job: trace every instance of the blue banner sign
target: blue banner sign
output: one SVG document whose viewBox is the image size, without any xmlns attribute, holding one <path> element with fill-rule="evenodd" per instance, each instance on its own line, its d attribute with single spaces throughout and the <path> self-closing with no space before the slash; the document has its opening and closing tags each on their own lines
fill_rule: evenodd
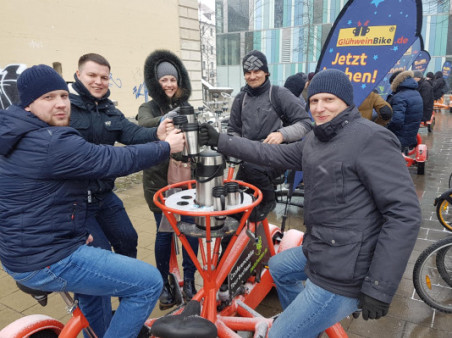
<svg viewBox="0 0 452 338">
<path fill-rule="evenodd" d="M 443 78 L 447 79 L 449 77 L 451 70 L 451 63 L 450 61 L 446 61 L 443 65 L 442 69 L 443 77 Z"/>
<path fill-rule="evenodd" d="M 419 38 L 422 25 L 422 0 L 349 0 L 344 7 L 337 18 L 323 46 L 316 71 L 331 68 L 340 69 L 348 75 L 354 87 L 354 100 L 357 107 L 381 81 L 397 61 L 401 59 L 410 46 Z"/>
<path fill-rule="evenodd" d="M 414 61 L 412 65 L 412 70 L 415 71 L 420 71 L 424 74 L 431 59 L 431 58 L 430 54 L 426 51 L 422 49 Z"/>
</svg>

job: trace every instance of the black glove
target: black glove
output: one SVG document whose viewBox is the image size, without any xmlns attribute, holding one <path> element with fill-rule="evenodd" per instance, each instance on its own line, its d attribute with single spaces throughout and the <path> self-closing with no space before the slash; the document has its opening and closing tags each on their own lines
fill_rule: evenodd
<svg viewBox="0 0 452 338">
<path fill-rule="evenodd" d="M 198 138 L 199 145 L 204 146 L 202 145 L 207 145 L 215 147 L 218 145 L 219 138 L 219 134 L 213 126 L 207 123 L 205 123 L 200 126 Z"/>
<path fill-rule="evenodd" d="M 386 315 L 388 311 L 390 304 L 388 303 L 382 302 L 376 299 L 365 294 L 361 293 L 359 298 L 359 302 L 358 307 L 362 309 L 362 316 L 364 320 L 373 319 L 378 319 Z"/>
</svg>

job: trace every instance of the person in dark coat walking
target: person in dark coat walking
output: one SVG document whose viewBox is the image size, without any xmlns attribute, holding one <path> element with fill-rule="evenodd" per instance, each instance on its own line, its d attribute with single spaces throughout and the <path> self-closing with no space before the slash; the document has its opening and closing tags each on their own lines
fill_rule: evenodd
<svg viewBox="0 0 452 338">
<path fill-rule="evenodd" d="M 418 90 L 422 98 L 423 104 L 423 114 L 422 121 L 424 124 L 428 121 L 430 121 L 432 115 L 434 102 L 433 95 L 433 90 L 432 86 L 428 80 L 424 78 L 422 72 L 418 71 L 413 71 L 414 78 L 418 83 Z"/>
<path fill-rule="evenodd" d="M 139 126 L 150 127 L 156 127 L 169 115 L 177 115 L 176 111 L 182 106 L 188 105 L 188 100 L 191 94 L 191 86 L 188 72 L 179 57 L 167 50 L 156 50 L 147 57 L 144 68 L 144 75 L 145 83 L 152 100 L 140 105 L 137 118 Z M 143 171 L 143 183 L 144 195 L 149 208 L 153 212 L 157 227 L 155 246 L 155 253 L 156 263 L 164 281 L 164 287 L 159 300 L 160 310 L 170 308 L 176 304 L 175 292 L 168 281 L 169 273 L 169 263 L 171 251 L 172 232 L 162 232 L 158 231 L 162 218 L 162 211 L 154 204 L 153 199 L 155 193 L 168 184 L 167 178 L 168 166 L 169 161 L 164 161 L 160 165 L 149 168 Z M 187 302 L 197 293 L 194 282 L 195 266 L 185 249 L 182 248 L 183 259 L 182 263 L 184 275 L 183 296 Z M 198 250 L 198 238 L 186 236 L 196 256 Z M 182 221 L 193 223 L 193 217 L 182 216 Z M 176 159 L 181 160 L 181 155 Z"/>
<path fill-rule="evenodd" d="M 268 338 L 291 337 L 318 337 L 321 332 L 360 308 L 364 319 L 378 319 L 385 316 L 405 270 L 417 237 L 421 222 L 421 211 L 413 183 L 400 150 L 400 143 L 393 133 L 369 120 L 362 118 L 353 101 L 353 87 L 347 75 L 339 70 L 329 69 L 316 73 L 308 89 L 308 105 L 315 121 L 314 129 L 302 141 L 280 145 L 266 144 L 220 133 L 206 123 L 200 130 L 200 143 L 216 146 L 219 152 L 256 163 L 299 170 L 303 168 L 305 191 L 304 220 L 306 227 L 302 246 L 285 250 L 271 257 L 268 267 L 276 285 L 280 301 L 284 310 L 273 323 Z"/>
<path fill-rule="evenodd" d="M 387 127 L 390 130 L 397 136 L 401 144 L 401 150 L 405 151 L 406 149 L 415 147 L 417 144 L 417 135 L 423 115 L 423 103 L 422 98 L 417 90 L 418 86 L 417 82 L 413 78 L 414 75 L 412 71 L 404 71 L 397 74 L 391 83 L 392 95 L 388 102 L 390 103 L 393 110 L 393 116 Z"/>
<path fill-rule="evenodd" d="M 70 115 L 70 104 L 67 84 L 55 70 L 45 65 L 37 65 L 26 70 L 18 77 L 17 85 L 21 104 L 0 111 L 0 259 L 5 271 L 17 281 L 27 287 L 50 292 L 67 291 L 77 293 L 80 306 L 84 313 L 84 305 L 97 298 L 121 297 L 121 301 L 112 319 L 110 307 L 108 321 L 104 318 L 90 324 L 97 336 L 106 338 L 121 337 L 135 338 L 157 302 L 163 284 L 158 270 L 144 262 L 88 245 L 93 239 L 88 227 L 89 217 L 86 193 L 91 181 L 127 175 L 156 164 L 169 157 L 170 152 L 180 151 L 184 143 L 183 136 L 173 132 L 166 136 L 165 127 L 151 130 L 161 141 L 125 147 L 101 146 L 88 142 L 73 128 L 68 127 Z M 104 310 L 96 308 L 101 314 Z"/>
<path fill-rule="evenodd" d="M 435 76 L 433 80 L 433 96 L 434 100 L 439 100 L 448 90 L 448 86 L 445 80 L 441 71 L 435 72 Z"/>
</svg>

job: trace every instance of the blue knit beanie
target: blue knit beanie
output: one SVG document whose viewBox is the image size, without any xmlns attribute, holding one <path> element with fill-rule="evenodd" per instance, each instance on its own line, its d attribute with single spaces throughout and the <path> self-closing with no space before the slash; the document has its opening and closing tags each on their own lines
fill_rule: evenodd
<svg viewBox="0 0 452 338">
<path fill-rule="evenodd" d="M 245 55 L 242 61 L 244 74 L 250 71 L 255 70 L 261 70 L 265 72 L 266 73 L 268 73 L 268 65 L 266 56 L 261 52 L 256 50 L 253 50 L 246 55 Z"/>
<path fill-rule="evenodd" d="M 349 106 L 354 105 L 353 98 L 353 87 L 347 75 L 343 72 L 339 70 L 333 69 L 326 69 L 315 74 L 310 83 L 308 89 L 308 94 L 307 111 L 309 108 L 309 101 L 310 97 L 316 94 L 321 93 L 329 93 L 335 95 L 343 101 Z"/>
<path fill-rule="evenodd" d="M 307 77 L 305 73 L 299 72 L 287 78 L 284 84 L 284 88 L 285 87 L 291 91 L 295 96 L 299 97 L 303 90 L 307 81 Z"/>
<path fill-rule="evenodd" d="M 68 86 L 62 77 L 52 68 L 46 65 L 40 64 L 27 69 L 20 75 L 17 81 L 17 88 L 19 93 L 20 103 L 19 105 L 24 108 L 43 95 L 49 92 L 57 90 L 63 90 L 68 91 Z"/>
</svg>

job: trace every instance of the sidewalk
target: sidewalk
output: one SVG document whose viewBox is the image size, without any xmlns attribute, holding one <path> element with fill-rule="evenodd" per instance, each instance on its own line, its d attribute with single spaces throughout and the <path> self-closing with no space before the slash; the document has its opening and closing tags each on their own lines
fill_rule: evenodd
<svg viewBox="0 0 452 338">
<path fill-rule="evenodd" d="M 424 176 L 418 176 L 415 168 L 409 168 L 422 208 L 422 226 L 417 242 L 402 280 L 387 316 L 377 321 L 365 321 L 361 319 L 344 319 L 342 324 L 350 337 L 433 337 L 444 338 L 452 336 L 452 315 L 436 312 L 422 302 L 415 293 L 412 281 L 412 272 L 414 264 L 421 251 L 438 239 L 452 234 L 444 231 L 437 220 L 433 201 L 436 196 L 447 189 L 449 175 L 452 171 L 452 114 L 444 112 L 438 116 L 432 133 L 428 133 L 426 127 L 420 130 L 423 141 L 428 146 L 429 156 Z M 155 227 L 154 219 L 144 200 L 140 173 L 118 180 L 118 196 L 123 200 L 128 213 L 139 235 L 138 258 L 151 264 L 155 265 L 154 251 Z M 65 307 L 59 296 L 54 294 L 50 295 L 48 305 L 43 308 L 29 296 L 18 290 L 12 278 L 0 270 L 0 328 L 25 315 L 40 313 L 48 315 L 64 322 L 69 318 L 65 311 Z M 281 311 L 275 291 L 271 293 L 256 310 L 265 316 L 270 316 Z M 289 209 L 289 215 L 286 225 L 286 229 L 294 228 L 304 230 L 302 223 L 303 210 L 292 205 Z M 276 210 L 269 216 L 269 222 L 280 226 L 285 205 L 278 204 Z M 163 314 L 157 307 L 150 316 L 158 317 Z"/>
</svg>

